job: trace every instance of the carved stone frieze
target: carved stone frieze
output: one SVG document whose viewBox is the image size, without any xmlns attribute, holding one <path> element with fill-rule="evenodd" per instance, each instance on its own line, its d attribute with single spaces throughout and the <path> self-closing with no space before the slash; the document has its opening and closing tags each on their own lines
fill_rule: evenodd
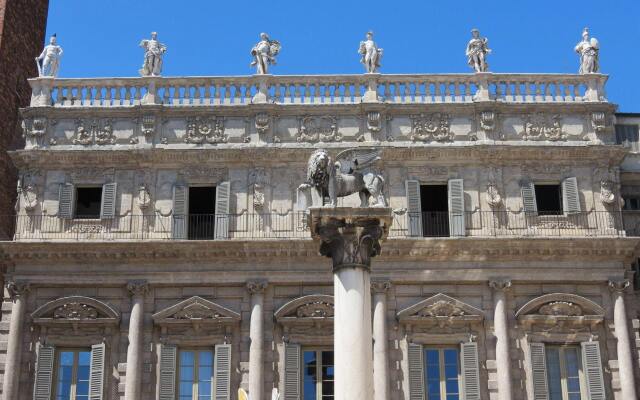
<svg viewBox="0 0 640 400">
<path fill-rule="evenodd" d="M 115 176 L 115 168 L 86 167 L 82 168 L 79 168 L 68 171 L 68 175 L 73 183 L 87 183 L 91 182 L 102 183 L 113 181 Z"/>
<path fill-rule="evenodd" d="M 538 113 L 536 114 L 527 114 L 524 118 L 523 132 L 521 134 L 524 140 L 547 140 L 554 141 L 565 140 L 567 136 L 562 127 L 562 119 L 558 114 L 550 115 L 542 113 Z"/>
<path fill-rule="evenodd" d="M 440 300 L 429 305 L 425 307 L 415 315 L 429 317 L 455 317 L 464 316 L 465 312 L 462 308 L 450 302 L 444 300 Z"/>
<path fill-rule="evenodd" d="M 342 135 L 338 131 L 338 127 L 337 118 L 333 116 L 306 116 L 299 119 L 299 124 L 297 138 L 297 142 L 330 142 L 339 141 L 342 139 Z"/>
<path fill-rule="evenodd" d="M 228 141 L 228 136 L 225 132 L 224 123 L 224 118 L 220 117 L 205 117 L 199 116 L 192 118 L 187 118 L 187 123 L 186 134 L 184 140 L 187 143 L 201 144 L 206 143 L 212 144 L 225 143 Z"/>
<path fill-rule="evenodd" d="M 47 118 L 41 117 L 36 117 L 32 118 L 23 119 L 22 123 L 23 135 L 26 138 L 39 138 L 44 136 L 47 132 L 48 122 Z"/>
<path fill-rule="evenodd" d="M 333 303 L 325 302 L 327 301 L 317 300 L 302 305 L 297 308 L 296 313 L 297 317 L 308 318 L 329 318 L 334 316 L 334 307 Z"/>
<path fill-rule="evenodd" d="M 53 317 L 55 319 L 81 320 L 92 319 L 98 319 L 98 311 L 96 308 L 89 305 L 78 302 L 70 302 L 62 305 L 54 310 Z"/>
<path fill-rule="evenodd" d="M 95 144 L 102 145 L 115 144 L 116 140 L 113 130 L 113 122 L 111 118 L 101 119 L 94 118 L 96 119 L 77 119 L 75 122 L 76 125 L 74 138 L 72 140 L 72 144 L 89 145 Z"/>
<path fill-rule="evenodd" d="M 180 175 L 188 180 L 193 181 L 205 181 L 215 183 L 225 180 L 228 176 L 228 168 L 223 168 L 211 167 L 203 165 L 196 164 L 192 164 L 184 167 L 180 169 Z"/>
<path fill-rule="evenodd" d="M 568 301 L 554 301 L 545 304 L 540 307 L 538 311 L 539 315 L 552 315 L 556 316 L 560 315 L 569 316 L 578 316 L 583 315 L 582 308 L 576 304 Z"/>
<path fill-rule="evenodd" d="M 429 141 L 433 140 L 441 142 L 453 140 L 453 133 L 450 129 L 450 115 L 443 113 L 435 113 L 431 114 L 423 114 L 411 116 L 411 135 L 410 137 L 412 141 Z"/>
<path fill-rule="evenodd" d="M 276 311 L 274 315 L 276 320 L 284 328 L 284 333 L 287 338 L 294 334 L 299 335 L 307 339 L 318 336 L 331 336 L 333 331 L 332 328 L 334 320 L 334 300 L 332 296 L 326 295 L 308 295 L 294 299 L 285 304 Z"/>
<path fill-rule="evenodd" d="M 83 326 L 83 330 L 89 327 L 97 324 L 110 325 L 117 324 L 120 319 L 120 315 L 118 311 L 108 304 L 93 298 L 81 296 L 70 296 L 56 299 L 41 306 L 32 313 L 31 316 L 36 324 L 57 325 L 72 324 L 76 327 Z"/>
<path fill-rule="evenodd" d="M 69 232 L 75 233 L 90 234 L 96 234 L 101 233 L 105 231 L 105 227 L 99 223 L 92 224 L 90 223 L 75 223 L 69 228 Z"/>
<path fill-rule="evenodd" d="M 421 166 L 419 167 L 408 167 L 407 172 L 410 177 L 426 182 L 430 180 L 437 179 L 446 180 L 449 176 L 449 168 L 444 166 Z"/>
</svg>

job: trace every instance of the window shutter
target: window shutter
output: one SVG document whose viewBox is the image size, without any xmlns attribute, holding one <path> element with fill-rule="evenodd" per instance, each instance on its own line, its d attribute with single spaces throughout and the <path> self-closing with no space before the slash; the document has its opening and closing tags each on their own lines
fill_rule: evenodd
<svg viewBox="0 0 640 400">
<path fill-rule="evenodd" d="M 176 185 L 173 189 L 173 239 L 186 239 L 187 235 L 187 225 L 188 217 L 187 213 L 188 203 L 188 188 L 181 185 Z"/>
<path fill-rule="evenodd" d="M 58 215 L 60 218 L 69 219 L 73 218 L 74 210 L 74 204 L 75 192 L 74 185 L 70 183 L 65 183 L 60 185 L 59 194 L 59 204 Z"/>
<path fill-rule="evenodd" d="M 285 343 L 284 348 L 284 360 L 285 364 L 284 368 L 285 372 L 284 379 L 284 400 L 300 400 L 300 372 L 301 354 L 300 345 Z"/>
<path fill-rule="evenodd" d="M 101 218 L 105 219 L 114 218 L 115 216 L 115 205 L 117 189 L 117 183 L 108 183 L 103 185 L 102 191 L 101 210 Z"/>
<path fill-rule="evenodd" d="M 54 366 L 55 351 L 54 346 L 40 345 L 38 350 L 36 367 L 33 400 L 51 400 L 53 370 Z"/>
<path fill-rule="evenodd" d="M 177 357 L 177 347 L 170 345 L 162 345 L 160 352 L 159 392 L 159 400 L 175 400 L 176 363 Z"/>
<path fill-rule="evenodd" d="M 423 349 L 422 345 L 410 343 L 408 346 L 408 359 L 409 381 L 409 400 L 425 400 L 424 370 L 423 355 Z"/>
<path fill-rule="evenodd" d="M 521 182 L 521 191 L 523 203 L 523 209 L 527 216 L 537 215 L 537 205 L 535 193 L 535 185 L 531 182 Z"/>
<path fill-rule="evenodd" d="M 406 180 L 405 183 L 407 207 L 407 216 L 409 235 L 414 237 L 423 235 L 422 224 L 422 213 L 420 193 L 420 183 L 416 180 Z"/>
<path fill-rule="evenodd" d="M 219 184 L 216 188 L 215 211 L 215 232 L 214 239 L 225 239 L 229 237 L 229 221 L 230 199 L 230 183 L 227 181 Z"/>
<path fill-rule="evenodd" d="M 89 392 L 89 400 L 102 400 L 103 398 L 104 377 L 105 365 L 105 343 L 100 343 L 102 344 L 93 345 L 91 351 L 90 371 Z"/>
<path fill-rule="evenodd" d="M 605 389 L 604 385 L 600 352 L 599 342 L 595 341 L 589 342 L 581 342 L 584 374 L 585 374 L 588 391 L 588 400 L 605 400 Z"/>
<path fill-rule="evenodd" d="M 533 395 L 534 400 L 549 400 L 547 378 L 546 360 L 545 351 L 545 345 L 542 343 L 531 343 L 530 346 L 531 360 L 532 378 L 534 397 Z"/>
<path fill-rule="evenodd" d="M 479 373 L 478 352 L 477 343 L 473 342 L 461 343 L 461 361 L 463 382 L 464 400 L 480 400 L 480 386 Z"/>
<path fill-rule="evenodd" d="M 576 177 L 572 177 L 562 180 L 562 187 L 563 209 L 565 214 L 573 214 L 580 213 L 581 210 L 580 205 L 578 188 L 577 181 Z"/>
<path fill-rule="evenodd" d="M 215 346 L 214 378 L 215 400 L 230 400 L 231 360 L 231 344 L 220 344 Z"/>
<path fill-rule="evenodd" d="M 451 236 L 465 236 L 466 232 L 465 220 L 464 193 L 463 179 L 452 179 L 448 181 L 448 190 L 449 220 Z"/>
</svg>

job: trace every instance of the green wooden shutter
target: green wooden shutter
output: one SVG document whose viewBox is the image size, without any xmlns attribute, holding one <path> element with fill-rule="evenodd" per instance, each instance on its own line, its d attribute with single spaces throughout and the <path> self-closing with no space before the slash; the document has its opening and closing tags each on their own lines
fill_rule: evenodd
<svg viewBox="0 0 640 400">
<path fill-rule="evenodd" d="M 284 400 L 300 400 L 300 396 L 301 352 L 300 345 L 285 343 L 284 348 Z"/>
<path fill-rule="evenodd" d="M 65 183 L 60 185 L 59 194 L 59 202 L 58 215 L 60 218 L 69 219 L 73 218 L 74 214 L 75 193 L 75 189 L 73 184 L 69 183 Z"/>
<path fill-rule="evenodd" d="M 108 183 L 103 185 L 102 191 L 101 210 L 101 218 L 105 219 L 114 218 L 115 216 L 116 195 L 117 191 L 117 183 Z"/>
<path fill-rule="evenodd" d="M 214 239 L 225 239 L 229 237 L 229 223 L 230 201 L 230 182 L 221 182 L 216 188 L 215 211 L 215 232 Z"/>
<path fill-rule="evenodd" d="M 530 346 L 531 359 L 532 381 L 533 386 L 534 400 L 549 400 L 546 363 L 545 346 L 543 343 L 531 343 Z"/>
<path fill-rule="evenodd" d="M 231 395 L 230 385 L 231 375 L 231 344 L 220 344 L 215 346 L 214 377 L 215 400 L 229 400 Z"/>
<path fill-rule="evenodd" d="M 103 400 L 104 384 L 105 360 L 105 344 L 103 343 L 92 346 L 91 353 L 89 387 L 89 400 Z"/>
<path fill-rule="evenodd" d="M 521 191 L 523 203 L 523 207 L 524 211 L 528 216 L 537 215 L 537 205 L 535 193 L 535 185 L 531 182 L 521 182 Z"/>
<path fill-rule="evenodd" d="M 588 400 L 606 400 L 603 376 L 599 342 L 595 341 L 581 342 L 583 363 L 583 368 L 588 390 Z"/>
<path fill-rule="evenodd" d="M 50 400 L 52 392 L 52 382 L 55 354 L 55 348 L 52 346 L 44 345 L 40 345 L 38 349 L 35 376 L 34 391 L 33 400 Z"/>
<path fill-rule="evenodd" d="M 160 351 L 160 361 L 159 384 L 159 400 L 175 400 L 176 367 L 177 357 L 177 347 L 170 345 L 162 345 Z"/>
<path fill-rule="evenodd" d="M 174 239 L 187 239 L 188 208 L 188 190 L 187 186 L 177 185 L 173 189 L 173 231 L 172 229 Z"/>
<path fill-rule="evenodd" d="M 422 345 L 410 343 L 408 346 L 408 367 L 409 375 L 408 379 L 409 383 L 409 400 L 425 400 L 424 368 L 423 357 L 423 347 Z"/>
<path fill-rule="evenodd" d="M 423 235 L 422 224 L 422 213 L 420 193 L 420 183 L 416 180 L 406 180 L 405 184 L 407 207 L 407 212 L 408 232 L 411 237 L 420 237 Z"/>
<path fill-rule="evenodd" d="M 480 389 L 479 368 L 477 343 L 473 342 L 461 343 L 461 360 L 463 383 L 464 400 L 480 400 Z"/>
<path fill-rule="evenodd" d="M 452 179 L 448 181 L 448 198 L 449 214 L 450 236 L 465 236 L 466 232 L 464 198 L 464 192 L 463 179 Z"/>
<path fill-rule="evenodd" d="M 565 214 L 576 214 L 581 212 L 578 189 L 577 180 L 574 176 L 563 180 L 562 183 L 562 189 L 563 209 Z"/>
</svg>

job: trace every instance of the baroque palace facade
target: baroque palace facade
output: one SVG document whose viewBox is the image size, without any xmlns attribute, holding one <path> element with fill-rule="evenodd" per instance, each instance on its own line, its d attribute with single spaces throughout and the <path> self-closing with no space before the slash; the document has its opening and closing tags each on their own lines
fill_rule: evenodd
<svg viewBox="0 0 640 400">
<path fill-rule="evenodd" d="M 638 116 L 617 114 L 604 92 L 605 74 L 478 74 L 277 76 L 267 75 L 228 77 L 65 79 L 42 77 L 29 80 L 33 91 L 30 106 L 22 110 L 26 147 L 10 153 L 20 173 L 15 237 L 0 244 L 6 289 L 0 333 L 4 399 L 18 399 L 236 399 L 239 387 L 248 391 L 252 400 L 269 399 L 276 390 L 284 400 L 326 400 L 334 398 L 334 289 L 330 261 L 318 254 L 319 243 L 311 237 L 304 188 L 309 157 L 321 148 L 335 161 L 343 151 L 372 151 L 380 156 L 372 168 L 384 181 L 382 196 L 391 209 L 391 225 L 371 268 L 373 359 L 373 397 L 377 400 L 636 399 L 638 372 L 639 304 L 631 288 L 638 230 L 633 210 L 640 207 L 640 180 L 634 177 L 634 159 L 622 142 L 637 146 Z M 356 194 L 338 198 L 339 207 L 359 207 L 360 200 Z"/>
</svg>

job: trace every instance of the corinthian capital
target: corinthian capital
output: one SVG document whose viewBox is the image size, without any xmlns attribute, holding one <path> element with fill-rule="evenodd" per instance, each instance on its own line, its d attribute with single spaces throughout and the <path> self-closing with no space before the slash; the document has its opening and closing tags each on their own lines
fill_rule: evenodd
<svg viewBox="0 0 640 400">
<path fill-rule="evenodd" d="M 14 301 L 18 298 L 26 295 L 30 290 L 30 283 L 23 281 L 10 281 L 5 284 L 10 300 Z"/>
<path fill-rule="evenodd" d="M 149 286 L 146 280 L 132 280 L 127 283 L 127 289 L 131 296 L 143 296 L 148 292 L 149 288 Z"/>
<path fill-rule="evenodd" d="M 391 282 L 388 280 L 372 280 L 371 283 L 371 289 L 372 293 L 385 293 L 389 290 L 391 286 Z"/>
<path fill-rule="evenodd" d="M 495 290 L 503 291 L 507 291 L 511 288 L 512 284 L 511 280 L 507 279 L 496 279 L 494 280 L 490 280 L 489 283 L 489 287 Z"/>
<path fill-rule="evenodd" d="M 608 283 L 609 290 L 616 293 L 623 293 L 631 284 L 630 280 L 628 279 L 621 279 L 619 280 L 609 280 Z"/>
<path fill-rule="evenodd" d="M 247 281 L 246 284 L 246 288 L 249 293 L 253 295 L 254 294 L 259 294 L 264 292 L 268 285 L 268 282 L 263 280 L 255 280 L 251 281 Z"/>
</svg>

